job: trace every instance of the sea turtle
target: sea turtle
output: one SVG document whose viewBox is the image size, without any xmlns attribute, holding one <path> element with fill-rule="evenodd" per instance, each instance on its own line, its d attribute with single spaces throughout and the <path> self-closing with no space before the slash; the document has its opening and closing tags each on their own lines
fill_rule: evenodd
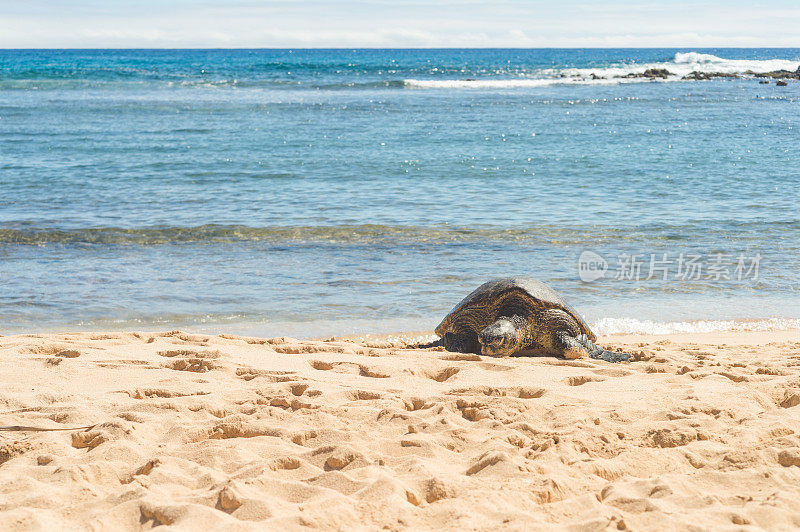
<svg viewBox="0 0 800 532">
<path fill-rule="evenodd" d="M 596 337 L 581 318 L 558 293 L 542 282 L 530 278 L 516 277 L 488 281 L 464 298 L 443 320 L 435 331 L 448 351 L 469 352 L 494 356 L 506 356 L 514 354 L 545 354 L 563 356 L 568 359 L 587 357 L 613 362 L 628 361 L 631 355 L 607 351 L 594 344 Z"/>
</svg>

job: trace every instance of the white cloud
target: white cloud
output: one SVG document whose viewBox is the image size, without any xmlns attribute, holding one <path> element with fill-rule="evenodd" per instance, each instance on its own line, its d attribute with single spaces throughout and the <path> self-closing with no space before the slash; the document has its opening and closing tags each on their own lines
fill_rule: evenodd
<svg viewBox="0 0 800 532">
<path fill-rule="evenodd" d="M 788 2 L 776 2 L 758 7 L 740 2 L 679 2 L 665 3 L 618 1 L 612 4 L 529 1 L 480 2 L 474 1 L 325 2 L 320 0 L 305 2 L 237 0 L 225 3 L 183 0 L 156 2 L 65 0 L 56 4 L 38 0 L 24 2 L 0 2 L 0 47 L 436 47 L 627 47 L 800 46 L 800 10 Z"/>
</svg>

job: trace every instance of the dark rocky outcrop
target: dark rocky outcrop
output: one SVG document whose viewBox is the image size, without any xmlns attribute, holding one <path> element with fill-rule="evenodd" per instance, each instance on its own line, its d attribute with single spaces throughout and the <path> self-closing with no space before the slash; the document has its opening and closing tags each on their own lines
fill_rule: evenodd
<svg viewBox="0 0 800 532">
<path fill-rule="evenodd" d="M 615 76 L 618 78 L 633 78 L 662 79 L 666 79 L 670 76 L 675 75 L 666 69 L 658 69 L 652 68 L 646 70 L 642 73 L 630 73 L 626 75 L 622 76 Z"/>
<path fill-rule="evenodd" d="M 650 78 L 660 78 L 665 79 L 673 75 L 673 74 L 666 69 L 648 69 L 643 73 L 643 77 Z"/>
<path fill-rule="evenodd" d="M 784 80 L 793 79 L 800 80 L 800 66 L 796 71 L 780 70 L 769 72 L 757 72 L 750 70 L 741 73 L 709 72 L 694 71 L 682 78 L 685 80 L 709 80 L 717 78 L 740 78 L 743 76 L 748 77 L 761 78 L 760 84 L 767 84 L 770 82 L 763 78 L 769 78 L 779 80 Z"/>
<path fill-rule="evenodd" d="M 776 86 L 787 86 L 787 82 L 783 80 L 780 80 L 776 81 Z"/>
<path fill-rule="evenodd" d="M 683 77 L 682 79 L 687 80 L 710 80 L 716 78 L 739 78 L 740 76 L 735 73 L 713 72 L 704 72 L 694 71 L 689 74 Z"/>
<path fill-rule="evenodd" d="M 739 79 L 744 78 L 748 79 L 759 78 L 761 84 L 769 84 L 768 78 L 780 81 L 787 80 L 800 80 L 800 66 L 795 71 L 783 70 L 779 70 L 768 72 L 757 72 L 750 70 L 743 72 L 729 73 L 731 72 L 710 72 L 694 71 L 680 78 L 684 80 L 704 81 L 716 79 Z M 650 68 L 643 72 L 631 73 L 624 75 L 613 76 L 617 79 L 635 79 L 633 78 L 654 80 L 659 79 L 667 79 L 677 75 L 666 69 Z M 592 72 L 587 79 L 596 80 L 609 79 Z M 586 78 L 579 74 L 572 74 L 570 77 L 577 79 L 585 80 Z M 569 76 L 561 72 L 560 77 L 564 78 Z M 786 83 L 780 83 L 781 87 Z"/>
<path fill-rule="evenodd" d="M 759 73 L 748 71 L 746 73 L 754 76 L 760 78 L 787 79 L 796 79 L 800 80 L 800 67 L 795 71 L 791 71 L 783 69 L 769 72 Z"/>
</svg>

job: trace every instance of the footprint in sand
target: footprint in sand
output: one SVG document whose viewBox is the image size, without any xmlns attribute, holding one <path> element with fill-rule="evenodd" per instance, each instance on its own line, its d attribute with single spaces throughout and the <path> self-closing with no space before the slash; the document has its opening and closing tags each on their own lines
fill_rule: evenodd
<svg viewBox="0 0 800 532">
<path fill-rule="evenodd" d="M 349 346 L 335 345 L 323 343 L 293 343 L 282 345 L 274 345 L 272 349 L 281 354 L 306 354 L 325 353 L 348 354 L 368 354 L 369 350 L 360 349 L 355 346 Z"/>
<path fill-rule="evenodd" d="M 363 377 L 378 378 L 388 378 L 392 376 L 383 369 L 350 362 L 329 362 L 318 360 L 309 360 L 308 363 L 313 369 L 321 371 L 332 371 L 342 373 L 356 374 Z"/>
<path fill-rule="evenodd" d="M 169 369 L 180 371 L 203 373 L 217 368 L 217 366 L 208 360 L 199 358 L 182 358 L 163 365 L 162 367 Z"/>
<path fill-rule="evenodd" d="M 480 395 L 498 397 L 515 397 L 523 399 L 529 399 L 542 397 L 546 392 L 544 388 L 526 387 L 506 387 L 506 388 L 486 386 L 476 386 L 470 387 L 453 389 L 447 392 L 448 395 Z"/>
<path fill-rule="evenodd" d="M 456 409 L 460 411 L 463 418 L 469 421 L 474 422 L 495 417 L 494 413 L 489 409 L 486 403 L 478 401 L 468 401 L 460 397 L 455 403 Z"/>
<path fill-rule="evenodd" d="M 305 462 L 295 457 L 289 456 L 272 459 L 267 465 L 268 468 L 274 470 L 295 470 L 301 468 Z"/>
<path fill-rule="evenodd" d="M 46 355 L 64 358 L 76 358 L 80 356 L 81 352 L 67 345 L 50 344 L 48 345 L 31 345 L 23 347 L 20 352 L 38 355 Z"/>
<path fill-rule="evenodd" d="M 548 365 L 559 366 L 564 366 L 586 368 L 593 368 L 598 367 L 593 363 L 570 359 L 547 358 L 543 358 L 541 362 Z"/>
<path fill-rule="evenodd" d="M 778 401 L 778 405 L 783 408 L 792 408 L 800 405 L 800 391 L 786 390 L 782 398 Z"/>
<path fill-rule="evenodd" d="M 261 422 L 254 422 L 244 419 L 240 416 L 231 416 L 231 418 L 223 420 L 216 424 L 207 431 L 207 439 L 216 439 L 221 440 L 241 438 L 251 438 L 263 436 L 267 436 L 279 438 L 283 438 L 285 435 L 284 431 L 280 428 L 268 425 Z"/>
<path fill-rule="evenodd" d="M 70 349 L 66 349 L 52 354 L 55 356 L 66 358 L 77 358 L 82 354 L 78 350 Z"/>
<path fill-rule="evenodd" d="M 356 390 L 348 393 L 348 399 L 355 401 L 360 401 L 375 400 L 383 398 L 382 394 L 376 392 L 361 390 Z"/>
<path fill-rule="evenodd" d="M 510 458 L 507 454 L 501 451 L 494 451 L 492 452 L 487 452 L 482 456 L 471 466 L 467 470 L 465 474 L 469 476 L 477 474 L 486 469 L 499 466 L 504 470 L 512 470 L 515 472 L 521 470 Z"/>
<path fill-rule="evenodd" d="M 479 364 L 479 368 L 490 371 L 509 371 L 515 369 L 511 366 L 505 365 L 488 362 L 486 363 Z"/>
<path fill-rule="evenodd" d="M 482 359 L 479 355 L 471 353 L 452 353 L 444 355 L 439 359 L 446 361 L 481 361 Z"/>
<path fill-rule="evenodd" d="M 209 392 L 182 392 L 165 389 L 145 388 L 143 389 L 136 389 L 123 392 L 128 394 L 131 398 L 136 399 L 165 398 L 175 398 L 191 396 L 209 395 Z"/>
<path fill-rule="evenodd" d="M 333 445 L 326 445 L 313 450 L 307 455 L 308 461 L 326 471 L 358 468 L 369 465 L 370 461 L 360 452 L 347 446 Z"/>
<path fill-rule="evenodd" d="M 514 388 L 516 392 L 516 397 L 523 399 L 530 399 L 539 398 L 543 396 L 546 392 L 546 390 L 542 388 L 524 387 Z"/>
<path fill-rule="evenodd" d="M 361 376 L 373 378 L 388 378 L 392 375 L 381 369 L 376 368 L 372 368 L 364 365 L 358 364 L 359 371 L 359 375 Z"/>
<path fill-rule="evenodd" d="M 322 408 L 318 405 L 302 401 L 296 398 L 291 399 L 284 397 L 276 397 L 267 402 L 270 406 L 293 410 L 293 411 L 306 409 L 310 410 Z"/>
<path fill-rule="evenodd" d="M 446 368 L 427 371 L 423 373 L 424 376 L 437 382 L 445 382 L 451 378 L 455 375 L 459 373 L 460 369 L 455 367 L 446 367 Z"/>
<path fill-rule="evenodd" d="M 746 376 L 737 374 L 730 372 L 718 372 L 718 374 L 727 378 L 734 382 L 738 383 L 745 382 L 749 380 Z"/>
<path fill-rule="evenodd" d="M 210 351 L 200 350 L 193 350 L 181 349 L 179 350 L 167 350 L 158 352 L 159 356 L 170 358 L 186 358 L 207 359 L 211 360 L 218 359 L 223 355 L 219 350 Z"/>
<path fill-rule="evenodd" d="M 113 359 L 109 360 L 100 360 L 93 362 L 98 366 L 111 368 L 128 366 L 129 365 L 133 365 L 145 367 L 149 369 L 155 369 L 155 366 L 151 366 L 149 361 L 144 360 L 130 359 Z"/>
<path fill-rule="evenodd" d="M 579 386 L 591 382 L 601 382 L 606 379 L 594 376 L 582 375 L 580 376 L 576 376 L 568 377 L 561 381 L 565 384 L 569 386 Z"/>
<path fill-rule="evenodd" d="M 623 377 L 628 376 L 633 374 L 633 372 L 625 370 L 616 369 L 608 368 L 600 368 L 596 369 L 593 369 L 592 372 L 598 375 L 613 377 Z"/>
<path fill-rule="evenodd" d="M 434 401 L 429 401 L 425 399 L 416 397 L 414 397 L 404 400 L 404 409 L 411 412 L 419 410 L 426 409 L 430 408 L 437 403 Z"/>
<path fill-rule="evenodd" d="M 311 367 L 316 370 L 323 371 L 328 371 L 333 369 L 334 365 L 331 363 L 319 360 L 309 360 L 308 362 Z"/>
<path fill-rule="evenodd" d="M 207 345 L 211 338 L 207 336 L 199 335 L 193 335 L 181 332 L 182 331 L 171 331 L 169 332 L 163 333 L 156 335 L 166 339 L 172 339 L 184 343 L 192 345 L 204 346 Z"/>
<path fill-rule="evenodd" d="M 764 367 L 756 369 L 755 373 L 759 375 L 780 376 L 785 376 L 790 374 L 785 371 L 776 368 L 770 367 Z"/>
<path fill-rule="evenodd" d="M 295 396 L 302 396 L 309 387 L 309 385 L 304 383 L 294 383 L 289 388 L 290 392 Z"/>
<path fill-rule="evenodd" d="M 258 377 L 262 377 L 274 382 L 289 382 L 297 380 L 295 376 L 295 372 L 289 371 L 265 370 L 249 367 L 240 367 L 236 369 L 236 375 L 243 380 L 248 381 Z"/>
</svg>

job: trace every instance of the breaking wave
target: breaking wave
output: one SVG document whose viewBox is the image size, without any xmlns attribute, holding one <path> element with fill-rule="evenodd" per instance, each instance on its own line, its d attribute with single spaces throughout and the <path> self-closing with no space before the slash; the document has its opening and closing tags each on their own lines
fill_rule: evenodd
<svg viewBox="0 0 800 532">
<path fill-rule="evenodd" d="M 726 61 L 725 59 L 709 54 L 705 54 L 694 52 L 679 53 L 674 54 L 673 63 L 682 64 L 721 63 Z"/>
</svg>

